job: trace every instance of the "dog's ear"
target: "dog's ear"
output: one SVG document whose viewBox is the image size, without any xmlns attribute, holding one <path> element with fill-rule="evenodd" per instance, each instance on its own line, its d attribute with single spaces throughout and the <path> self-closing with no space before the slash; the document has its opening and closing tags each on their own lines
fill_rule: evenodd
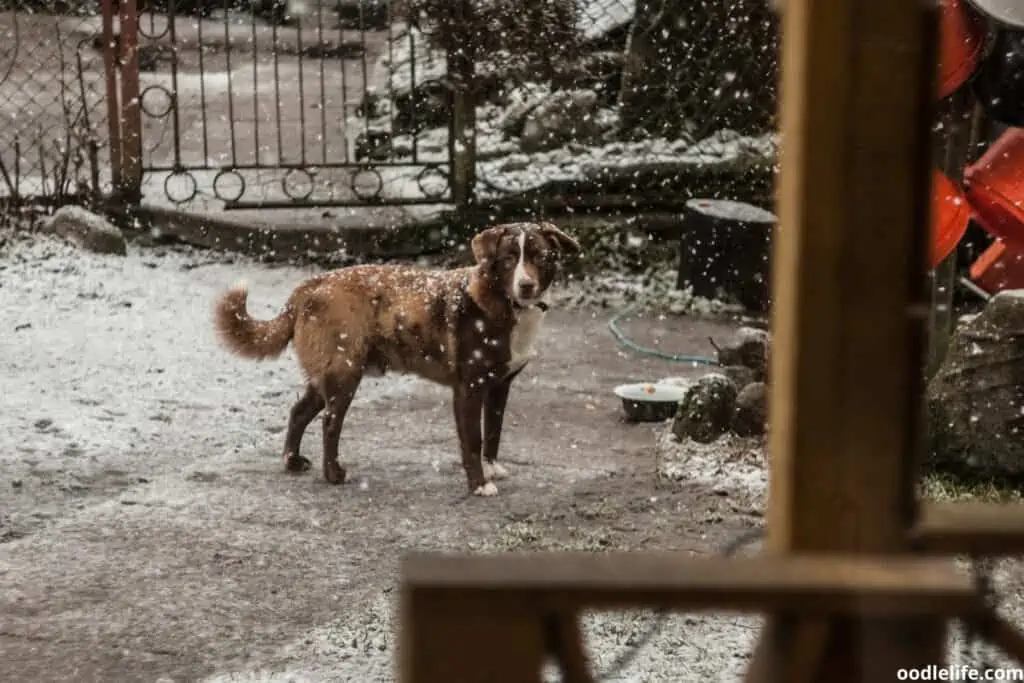
<svg viewBox="0 0 1024 683">
<path fill-rule="evenodd" d="M 562 231 L 552 223 L 547 222 L 539 224 L 539 226 L 542 234 L 553 242 L 561 255 L 575 255 L 581 253 L 581 246 L 576 240 Z"/>
<path fill-rule="evenodd" d="M 492 261 L 496 253 L 500 240 L 508 232 L 508 226 L 504 225 L 498 225 L 486 229 L 474 236 L 471 242 L 471 248 L 475 259 L 478 264 L 482 264 Z"/>
</svg>

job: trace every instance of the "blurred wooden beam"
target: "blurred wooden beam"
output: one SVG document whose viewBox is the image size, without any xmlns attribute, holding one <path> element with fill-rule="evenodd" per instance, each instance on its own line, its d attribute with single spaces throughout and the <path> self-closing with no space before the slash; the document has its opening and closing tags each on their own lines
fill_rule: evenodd
<svg viewBox="0 0 1024 683">
<path fill-rule="evenodd" d="M 481 555 L 410 555 L 403 563 L 403 582 L 411 594 L 429 593 L 436 600 L 455 606 L 462 600 L 476 601 L 482 595 L 494 610 L 572 613 L 584 608 L 605 609 L 660 606 L 679 611 L 725 610 L 759 613 L 770 609 L 815 614 L 848 612 L 867 614 L 966 614 L 980 605 L 970 578 L 955 570 L 950 560 L 912 557 L 819 555 L 735 558 L 708 557 L 700 558 L 681 557 L 678 553 L 626 552 L 622 553 L 564 553 Z"/>
<path fill-rule="evenodd" d="M 980 556 L 1001 556 L 1024 555 L 1024 504 L 959 501 L 955 502 L 928 502 L 923 504 L 918 520 L 911 533 L 911 542 L 924 553 L 943 555 L 962 554 Z"/>
<path fill-rule="evenodd" d="M 914 486 L 918 472 L 921 379 L 929 297 L 925 285 L 931 155 L 930 136 L 937 21 L 936 7 L 916 0 L 786 0 L 783 16 L 781 136 L 784 149 L 778 190 L 780 222 L 774 241 L 770 439 L 771 473 L 767 553 L 836 552 L 898 554 L 908 551 L 907 532 L 915 516 Z M 821 659 L 821 667 L 799 680 L 859 681 L 896 679 L 896 668 L 922 666 L 942 660 L 944 626 L 940 620 L 833 620 L 824 640 L 809 629 L 804 637 L 785 639 L 774 633 L 788 615 L 769 623 L 751 670 L 754 680 L 784 680 L 768 662 Z"/>
</svg>

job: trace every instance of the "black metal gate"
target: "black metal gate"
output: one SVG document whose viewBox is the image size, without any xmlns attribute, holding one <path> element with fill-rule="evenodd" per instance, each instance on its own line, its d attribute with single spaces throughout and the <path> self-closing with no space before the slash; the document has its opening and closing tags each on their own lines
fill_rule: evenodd
<svg viewBox="0 0 1024 683">
<path fill-rule="evenodd" d="M 274 208 L 452 203 L 452 98 L 447 86 L 445 53 L 432 47 L 423 33 L 391 16 L 387 0 L 364 0 L 328 4 L 323 0 L 276 0 L 264 7 L 219 0 L 214 7 L 193 1 L 138 9 L 138 121 L 141 144 L 141 193 L 145 200 L 183 205 L 205 204 L 205 209 Z M 122 26 L 122 40 L 131 40 L 130 32 Z"/>
</svg>

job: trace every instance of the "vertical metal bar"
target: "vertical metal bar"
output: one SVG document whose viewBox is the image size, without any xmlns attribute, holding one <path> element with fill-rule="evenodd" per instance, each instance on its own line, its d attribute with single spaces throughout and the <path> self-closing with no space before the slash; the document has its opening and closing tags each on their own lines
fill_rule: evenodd
<svg viewBox="0 0 1024 683">
<path fill-rule="evenodd" d="M 325 84 L 325 52 L 323 32 L 324 28 L 323 19 L 323 2 L 318 4 L 318 41 L 319 55 L 318 60 L 319 74 L 319 93 L 321 137 L 321 165 L 327 165 L 327 121 L 326 117 L 327 99 Z M 343 34 L 339 28 L 339 43 Z"/>
<path fill-rule="evenodd" d="M 103 54 L 106 84 L 109 148 L 111 168 L 111 182 L 115 191 L 119 191 L 122 184 L 122 145 L 120 124 L 121 114 L 117 81 L 118 59 L 118 49 L 114 37 L 113 22 L 117 7 L 117 0 L 102 0 L 102 20 Z"/>
<path fill-rule="evenodd" d="M 300 147 L 300 160 L 303 167 L 307 166 L 306 137 L 305 98 L 304 77 L 304 70 L 302 22 L 300 19 L 297 28 L 296 38 L 298 45 L 298 50 L 297 63 L 299 71 L 298 84 L 299 106 L 299 122 L 301 138 Z"/>
<path fill-rule="evenodd" d="M 20 137 L 16 136 L 13 143 L 15 155 L 14 174 L 14 181 L 15 195 L 14 200 L 16 206 L 20 203 L 21 195 L 20 186 L 21 188 L 21 150 Z"/>
<path fill-rule="evenodd" d="M 277 156 L 274 164 L 279 165 L 284 162 L 283 155 L 283 139 L 281 109 L 280 84 L 279 59 L 278 25 L 275 21 L 272 25 L 272 48 L 273 68 L 275 101 L 277 145 Z"/>
<path fill-rule="evenodd" d="M 141 109 L 140 105 L 138 39 L 138 30 L 136 0 L 122 0 L 120 11 L 121 94 L 122 168 L 122 190 L 125 197 L 131 201 L 137 201 L 141 196 L 142 166 Z"/>
<path fill-rule="evenodd" d="M 342 133 L 344 142 L 343 146 L 344 154 L 343 163 L 347 165 L 350 161 L 349 137 L 348 132 L 349 112 L 349 108 L 347 96 L 347 63 L 345 59 L 343 51 L 339 49 L 339 62 L 341 73 L 341 82 L 342 114 L 341 118 L 342 126 Z M 363 85 L 365 89 L 365 79 Z"/>
<path fill-rule="evenodd" d="M 227 74 L 228 94 L 227 100 L 230 137 L 231 163 L 232 167 L 237 166 L 237 141 L 235 127 L 235 119 L 233 101 L 234 90 L 233 85 L 232 53 L 233 49 L 230 36 L 229 23 L 231 0 L 223 0 L 224 19 L 225 58 L 226 62 L 225 69 Z"/>
<path fill-rule="evenodd" d="M 251 15 L 251 31 L 253 52 L 252 56 L 253 78 L 253 118 L 254 132 L 253 136 L 254 152 L 254 166 L 258 169 L 261 165 L 261 151 L 259 134 L 260 120 L 259 93 L 258 66 L 258 41 L 256 17 L 255 10 Z M 234 151 L 234 118 L 232 114 L 232 149 L 233 165 L 238 164 Z M 224 0 L 226 8 L 231 0 Z M 227 20 L 227 12 L 225 8 L 225 23 Z M 230 74 L 230 60 L 227 66 Z M 230 75 L 229 76 L 229 91 L 230 89 Z M 227 25 L 225 31 L 227 32 Z"/>
<path fill-rule="evenodd" d="M 366 53 L 367 52 L 366 33 L 363 0 L 360 0 L 358 18 L 359 16 L 359 27 L 361 47 L 360 54 L 360 58 L 362 74 L 362 87 L 364 95 L 370 78 Z M 369 117 L 363 116 L 364 128 L 364 132 L 369 132 Z M 390 78 L 390 72 L 395 66 L 391 65 L 388 71 Z"/>
<path fill-rule="evenodd" d="M 176 34 L 176 4 L 172 1 L 168 6 L 169 37 L 172 45 L 171 70 L 172 94 L 172 119 L 174 130 L 174 167 L 176 171 L 181 169 L 181 132 L 179 105 L 178 74 L 178 56 Z"/>
<path fill-rule="evenodd" d="M 200 76 L 200 99 L 202 130 L 203 165 L 207 166 L 209 162 L 209 152 L 208 129 L 205 83 L 204 47 L 203 32 L 204 19 L 201 17 L 196 20 L 197 28 L 198 54 L 198 60 Z"/>
</svg>

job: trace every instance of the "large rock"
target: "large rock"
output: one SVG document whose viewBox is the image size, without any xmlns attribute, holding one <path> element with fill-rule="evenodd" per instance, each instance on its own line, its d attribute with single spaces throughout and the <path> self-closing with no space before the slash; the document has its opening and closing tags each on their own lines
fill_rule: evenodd
<svg viewBox="0 0 1024 683">
<path fill-rule="evenodd" d="M 526 116 L 520 139 L 521 150 L 529 153 L 559 147 L 570 141 L 581 142 L 593 141 L 601 134 L 597 114 L 599 96 L 592 90 L 579 89 L 557 91 L 533 108 Z"/>
<path fill-rule="evenodd" d="M 679 440 L 689 438 L 701 443 L 709 443 L 717 439 L 729 429 L 737 395 L 736 387 L 726 376 L 718 373 L 712 373 L 698 379 L 686 394 L 681 402 L 673 422 L 673 432 Z"/>
<path fill-rule="evenodd" d="M 127 251 L 124 237 L 120 230 L 103 217 L 78 206 L 65 206 L 60 209 L 42 225 L 43 230 L 60 236 L 89 251 L 104 254 L 126 255 Z"/>
<path fill-rule="evenodd" d="M 732 339 L 726 343 L 720 345 L 711 340 L 716 351 L 718 363 L 723 366 L 741 366 L 751 369 L 754 374 L 754 381 L 765 381 L 767 372 L 770 349 L 770 335 L 768 331 L 750 327 L 740 327 Z"/>
<path fill-rule="evenodd" d="M 935 467 L 972 476 L 1021 478 L 1024 474 L 1024 326 L 1024 290 L 1003 291 L 991 299 L 981 314 L 961 322 L 953 335 L 946 357 L 927 387 L 926 395 L 930 444 L 930 463 Z"/>
<path fill-rule="evenodd" d="M 521 137 L 528 117 L 546 98 L 550 97 L 550 93 L 545 91 L 534 93 L 522 93 L 520 97 L 509 104 L 503 113 L 498 125 L 505 137 Z"/>
<path fill-rule="evenodd" d="M 728 365 L 720 368 L 720 372 L 730 379 L 739 392 L 751 384 L 760 381 L 763 373 L 759 373 L 753 369 L 742 365 Z"/>
<path fill-rule="evenodd" d="M 753 382 L 744 387 L 737 395 L 730 427 L 735 434 L 746 437 L 764 435 L 767 422 L 767 386 L 762 382 Z"/>
</svg>

